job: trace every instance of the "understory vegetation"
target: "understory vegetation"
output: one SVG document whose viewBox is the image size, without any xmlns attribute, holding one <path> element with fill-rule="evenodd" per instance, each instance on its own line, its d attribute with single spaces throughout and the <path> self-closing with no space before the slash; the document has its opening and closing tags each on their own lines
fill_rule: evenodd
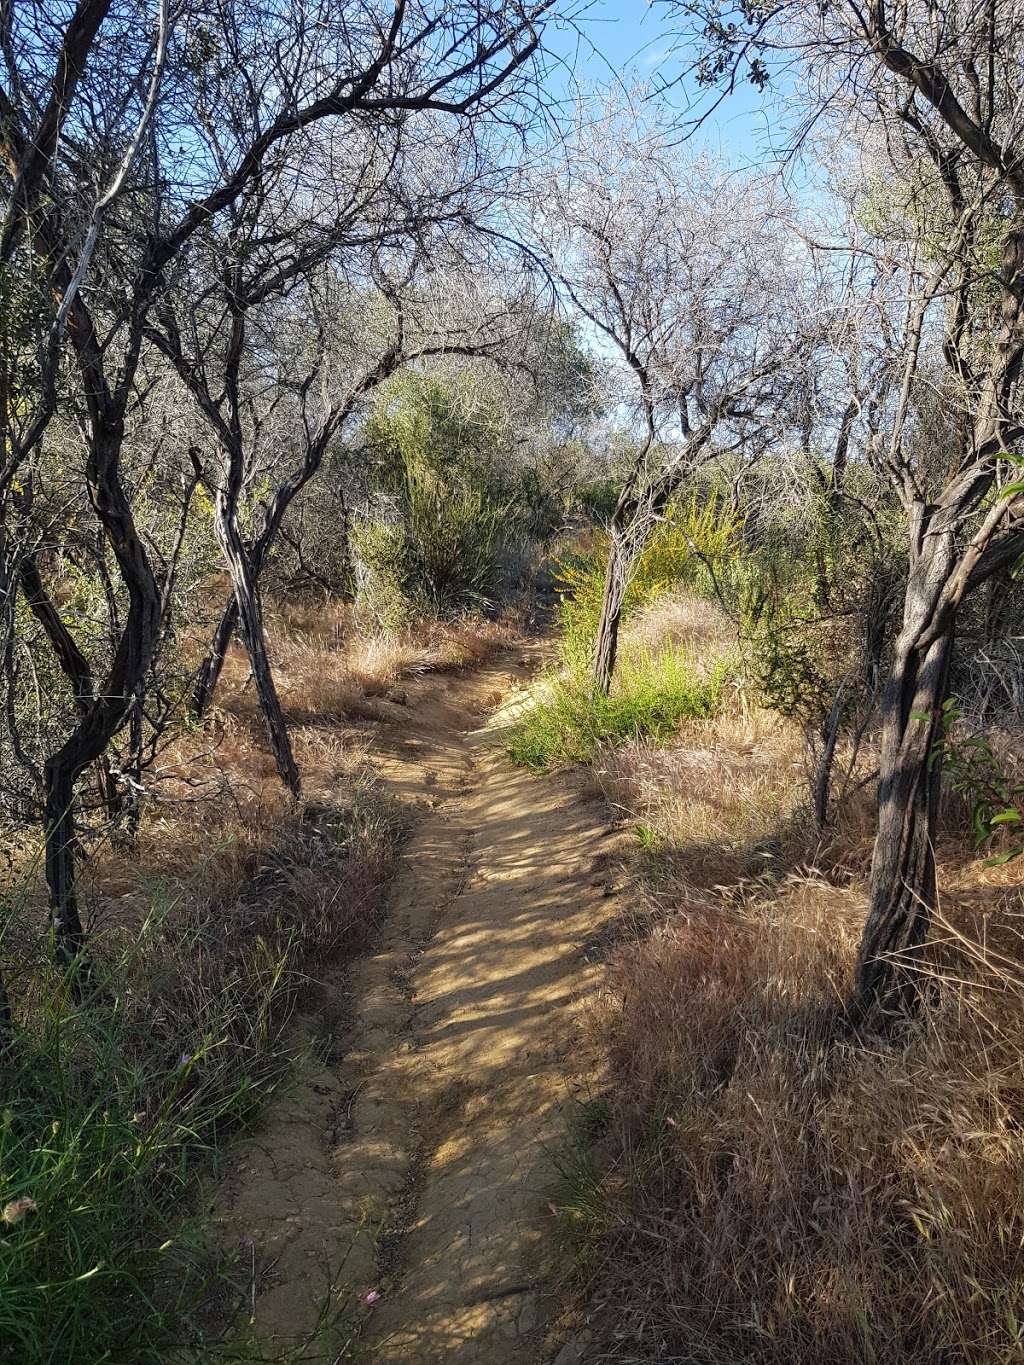
<svg viewBox="0 0 1024 1365">
<path fill-rule="evenodd" d="M 814 545 L 814 496 L 800 511 L 789 508 L 762 527 L 765 541 L 733 542 L 696 581 L 680 555 L 676 573 L 648 595 L 638 573 L 623 624 L 622 662 L 610 696 L 595 695 L 573 664 L 585 656 L 572 587 L 587 575 L 566 579 L 561 673 L 538 684 L 508 746 L 514 759 L 531 765 L 580 764 L 636 842 L 637 889 L 601 995 L 580 1014 L 583 1043 L 602 1062 L 591 1099 L 575 1117 L 552 1192 L 582 1319 L 608 1359 L 725 1362 L 1012 1361 L 1020 1354 L 1024 1164 L 1024 986 L 1014 819 L 991 823 L 992 811 L 1018 810 L 1021 773 L 1012 687 L 979 686 L 978 669 L 960 665 L 964 699 L 949 703 L 946 746 L 934 756 L 950 777 L 937 837 L 942 901 L 925 973 L 931 1004 L 909 1028 L 866 1045 L 845 1017 L 845 992 L 860 941 L 871 858 L 876 737 L 863 717 L 875 685 L 871 676 L 850 677 L 878 606 L 878 580 Z M 650 688 L 681 665 L 696 680 L 695 658 L 716 691 L 707 710 L 679 706 L 669 724 L 595 728 L 595 717 L 629 705 L 638 667 Z M 823 822 L 814 809 L 829 715 L 837 728 Z M 808 607 L 822 584 L 847 605 L 838 621 Z M 847 696 L 837 716 L 832 703 L 840 683 Z"/>
<path fill-rule="evenodd" d="M 593 1360 L 702 1365 L 1007 1365 L 1024 1359 L 1024 594 L 1024 0 L 789 3 L 655 0 L 639 22 L 612 0 L 6 0 L 0 11 L 0 928 L 0 1359 L 27 1365 L 268 1358 L 274 1344 L 249 1340 L 258 1271 L 240 1277 L 203 1224 L 200 1193 L 297 1069 L 297 1017 L 376 939 L 409 816 L 380 780 L 430 674 L 474 667 L 544 631 L 551 654 L 510 712 L 506 756 L 606 799 L 610 820 L 634 834 L 632 904 L 609 935 L 606 989 L 581 1005 L 580 1055 L 594 1059 L 594 1100 L 580 1116 L 557 1193 L 570 1308 Z M 606 18 L 628 39 L 613 58 L 594 47 Z M 510 971 L 508 1020 L 524 975 Z"/>
<path fill-rule="evenodd" d="M 365 760 L 369 728 L 400 684 L 425 673 L 481 663 L 509 639 L 509 627 L 483 621 L 378 636 L 362 633 L 354 609 L 343 604 L 283 602 L 269 613 L 284 702 L 307 786 L 305 800 L 295 806 L 280 789 L 242 653 L 233 646 L 225 662 L 218 708 L 204 730 L 184 729 L 164 754 L 160 801 L 146 809 L 132 840 L 109 834 L 92 850 L 81 887 L 90 911 L 91 994 L 79 1000 L 52 961 L 34 851 L 26 843 L 17 859 L 2 940 L 11 1012 L 19 1025 L 0 1062 L 4 1099 L 0 1136 L 0 1280 L 0 1358 L 11 1361 L 220 1359 L 251 1358 L 233 1323 L 243 1306 L 248 1269 L 206 1240 L 196 1191 L 219 1164 L 228 1141 L 250 1124 L 303 1060 L 290 1021 L 316 991 L 316 981 L 370 944 L 384 909 L 407 815 L 383 797 Z"/>
<path fill-rule="evenodd" d="M 603 595 L 608 549 L 607 532 L 591 530 L 557 556 L 552 575 L 559 595 L 559 665 L 534 690 L 531 703 L 507 740 L 512 760 L 537 769 L 591 761 L 602 746 L 636 738 L 665 739 L 673 734 L 682 720 L 715 715 L 734 662 L 726 654 L 713 658 L 704 646 L 697 653 L 676 639 L 657 636 L 627 640 L 614 688 L 607 692 L 593 686 L 590 670 Z M 734 558 L 737 522 L 712 497 L 702 505 L 695 498 L 669 511 L 637 563 L 623 606 L 623 619 L 628 622 L 645 607 L 684 584 L 709 584 L 716 570 L 724 571 Z"/>
</svg>

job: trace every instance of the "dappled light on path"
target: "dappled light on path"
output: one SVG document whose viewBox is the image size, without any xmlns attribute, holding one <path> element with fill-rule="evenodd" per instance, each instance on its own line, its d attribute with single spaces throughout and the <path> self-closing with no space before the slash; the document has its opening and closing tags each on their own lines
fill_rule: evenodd
<svg viewBox="0 0 1024 1365">
<path fill-rule="evenodd" d="M 275 1275 L 255 1301 L 255 1321 L 260 1334 L 293 1341 L 312 1333 L 325 1306 L 324 1350 L 338 1351 L 352 1338 L 355 1357 L 380 1362 L 518 1362 L 547 1359 L 554 1348 L 545 1324 L 553 1223 L 545 1191 L 552 1181 L 552 1151 L 564 1138 L 567 1108 L 587 1075 L 573 1021 L 574 1002 L 594 988 L 599 969 L 595 942 L 612 923 L 618 902 L 609 874 L 615 839 L 600 803 L 586 801 L 566 782 L 517 771 L 503 756 L 497 703 L 534 662 L 520 655 L 516 664 L 416 683 L 400 721 L 383 733 L 378 748 L 382 778 L 393 795 L 422 807 L 405 853 L 378 950 L 356 965 L 347 984 L 349 1022 L 343 1055 L 300 1089 L 286 1119 L 271 1119 L 260 1150 L 273 1152 L 275 1124 L 289 1125 L 291 1169 L 245 1157 L 252 1173 L 237 1186 L 230 1224 L 276 1255 Z M 284 1234 L 258 1217 L 285 1187 L 295 1210 Z M 307 1107 L 321 1111 L 304 1145 L 293 1140 Z M 315 1302 L 318 1283 L 331 1302 Z"/>
</svg>

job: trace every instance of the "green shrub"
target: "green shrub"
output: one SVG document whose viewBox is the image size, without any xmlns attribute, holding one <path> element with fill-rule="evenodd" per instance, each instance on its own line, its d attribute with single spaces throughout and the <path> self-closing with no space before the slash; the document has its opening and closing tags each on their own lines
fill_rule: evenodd
<svg viewBox="0 0 1024 1365">
<path fill-rule="evenodd" d="M 383 491 L 403 497 L 409 469 L 425 471 L 440 479 L 464 485 L 488 485 L 493 477 L 497 452 L 508 439 L 505 416 L 492 395 L 472 374 L 465 373 L 442 380 L 425 372 L 402 370 L 378 389 L 375 405 L 366 425 L 366 443 L 375 464 L 376 481 Z"/>
<path fill-rule="evenodd" d="M 672 504 L 652 535 L 632 574 L 623 606 L 623 623 L 643 606 L 669 590 L 685 584 L 706 595 L 714 590 L 709 577 L 713 568 L 716 578 L 738 557 L 738 520 L 717 498 L 702 503 L 695 494 L 690 499 Z M 565 553 L 555 566 L 556 585 L 561 595 L 562 659 L 570 671 L 582 671 L 590 665 L 600 616 L 609 547 L 608 531 L 594 533 L 583 548 Z"/>
<path fill-rule="evenodd" d="M 614 690 L 608 695 L 593 691 L 585 679 L 573 674 L 548 679 L 537 701 L 513 729 L 506 743 L 512 761 L 537 770 L 590 761 L 601 743 L 618 743 L 634 738 L 665 739 L 673 733 L 682 719 L 711 716 L 717 710 L 729 667 L 723 663 L 706 678 L 696 677 L 686 653 L 674 649 L 658 655 L 643 655 L 623 661 Z"/>
<path fill-rule="evenodd" d="M 814 730 L 822 726 L 841 686 L 845 697 L 844 719 L 851 722 L 872 699 L 888 664 L 887 648 L 894 637 L 902 570 L 892 510 L 881 498 L 872 512 L 858 496 L 836 499 L 816 486 L 790 505 L 758 523 L 731 583 L 737 614 L 741 617 L 746 669 L 767 707 Z"/>
<path fill-rule="evenodd" d="M 496 597 L 500 574 L 500 554 L 513 516 L 510 508 L 493 503 L 482 490 L 446 484 L 429 471 L 415 466 L 409 468 L 401 508 L 401 521 L 393 525 L 369 523 L 358 528 L 354 539 L 360 579 L 357 600 L 381 629 L 395 630 L 413 619 L 427 616 L 447 619 L 473 609 L 487 609 Z"/>
<path fill-rule="evenodd" d="M 836 666 L 842 659 L 835 634 L 831 639 L 820 629 L 814 629 L 807 620 L 792 620 L 776 610 L 763 610 L 756 624 L 745 636 L 746 654 L 749 673 L 765 706 L 783 716 L 813 726 L 820 725 L 829 712 L 840 680 L 840 671 Z"/>
<path fill-rule="evenodd" d="M 413 465 L 407 472 L 406 530 L 409 541 L 412 570 L 412 600 L 423 603 L 432 616 L 451 616 L 471 608 L 489 607 L 496 593 L 499 570 L 498 553 L 514 519 L 512 508 L 498 504 L 482 489 L 465 486 L 452 486 Z"/>
<path fill-rule="evenodd" d="M 621 488 L 621 481 L 610 478 L 600 478 L 591 480 L 578 486 L 573 493 L 572 506 L 585 518 L 596 525 L 608 524 L 614 512 Z"/>
<path fill-rule="evenodd" d="M 962 711 L 954 698 L 950 697 L 943 703 L 942 734 L 931 759 L 941 763 L 946 771 L 951 789 L 962 797 L 969 812 L 975 849 L 979 849 L 1002 834 L 1010 836 L 1010 844 L 986 860 L 988 865 L 1002 864 L 1024 856 L 1024 845 L 1020 841 L 1024 825 L 1024 783 L 1009 768 L 1005 758 L 998 756 L 985 734 L 966 732 Z"/>
<path fill-rule="evenodd" d="M 363 522 L 354 528 L 353 545 L 357 566 L 357 603 L 378 627 L 390 633 L 400 629 L 414 613 L 412 598 L 414 587 L 411 544 L 404 524 L 390 525 L 378 522 Z"/>
<path fill-rule="evenodd" d="M 367 428 L 367 442 L 375 460 L 377 484 L 394 502 L 398 519 L 389 523 L 368 522 L 357 528 L 354 538 L 358 583 L 357 601 L 378 627 L 391 632 L 421 617 L 447 618 L 491 605 L 498 589 L 500 554 L 510 530 L 511 509 L 495 472 L 494 455 L 502 430 L 500 416 L 488 398 L 467 380 L 446 382 L 418 372 L 402 372 L 381 389 Z"/>
</svg>

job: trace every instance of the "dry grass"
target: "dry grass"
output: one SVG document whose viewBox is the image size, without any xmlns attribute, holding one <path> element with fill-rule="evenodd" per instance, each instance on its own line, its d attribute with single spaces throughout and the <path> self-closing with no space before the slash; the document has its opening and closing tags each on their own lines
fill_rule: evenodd
<svg viewBox="0 0 1024 1365">
<path fill-rule="evenodd" d="M 351 607 L 343 603 L 308 604 L 288 602 L 275 604 L 268 613 L 268 634 L 276 682 L 287 718 L 294 725 L 335 726 L 339 720 L 380 719 L 375 702 L 398 689 L 400 684 L 423 674 L 455 670 L 481 664 L 510 643 L 516 631 L 511 619 L 496 621 L 477 619 L 459 624 L 426 622 L 398 635 L 369 634 Z M 258 712 L 244 652 L 234 644 L 227 655 L 217 704 L 224 715 L 258 724 Z"/>
<path fill-rule="evenodd" d="M 467 667 L 487 659 L 511 639 L 511 625 L 484 621 L 457 626 L 427 625 L 398 639 L 365 635 L 348 604 L 283 602 L 268 607 L 268 629 L 275 672 L 303 780 L 304 802 L 296 808 L 282 787 L 268 749 L 244 653 L 236 644 L 229 649 L 214 710 L 203 728 L 181 731 L 162 752 L 138 837 L 130 846 L 109 842 L 98 849 L 83 871 L 83 890 L 93 929 L 115 938 L 141 921 L 156 894 L 175 907 L 172 921 L 223 923 L 222 940 L 258 933 L 267 941 L 289 938 L 305 958 L 360 949 L 379 909 L 395 837 L 395 823 L 369 776 L 367 718 L 380 719 L 372 704 L 405 681 L 427 672 Z"/>
<path fill-rule="evenodd" d="M 181 1053 L 203 1055 L 205 1097 L 216 1108 L 216 1094 L 263 1093 L 287 1067 L 288 1049 L 281 1029 L 326 960 L 336 964 L 364 948 L 380 919 L 397 853 L 400 814 L 375 787 L 367 760 L 374 701 L 417 674 L 477 664 L 508 642 L 512 627 L 488 622 L 429 628 L 396 640 L 367 637 L 346 605 L 282 603 L 268 608 L 271 649 L 303 780 L 304 800 L 296 806 L 283 789 L 271 759 L 243 653 L 232 645 L 214 709 L 204 726 L 174 731 L 149 773 L 138 837 L 83 830 L 89 855 L 82 863 L 78 888 L 95 969 L 119 1003 L 119 1047 L 154 1075 L 154 1098 L 135 1098 L 148 1110 Z M 11 885 L 18 909 L 3 924 L 4 973 L 18 1025 L 28 1034 L 45 1028 L 54 1008 L 42 871 L 36 845 L 27 838 L 12 854 Z M 191 633 L 189 648 L 198 654 L 210 623 L 199 622 Z M 217 1034 L 212 1054 L 205 1044 Z"/>
<path fill-rule="evenodd" d="M 819 839 L 804 807 L 806 788 L 800 735 L 736 695 L 715 720 L 686 727 L 667 750 L 635 742 L 601 756 L 597 777 L 621 815 L 637 823 L 647 850 L 634 937 L 614 950 L 605 993 L 583 1017 L 589 1042 L 608 1063 L 604 1098 L 589 1113 L 585 1154 L 569 1161 L 560 1201 L 608 1360 L 780 1365 L 1001 1364 L 1024 1360 L 1024 896 L 1019 865 L 985 869 L 964 843 L 962 813 L 951 803 L 941 847 L 943 903 L 930 970 L 942 981 L 936 1004 L 898 1041 L 865 1043 L 844 1033 L 841 1010 L 863 919 L 871 830 L 870 785 L 850 794 L 828 839 Z"/>
<path fill-rule="evenodd" d="M 173 1358 L 198 1329 L 194 1312 L 220 1281 L 209 1251 L 198 1246 L 188 1221 L 198 1172 L 232 1127 L 249 1120 L 288 1073 L 298 1034 L 289 1026 L 294 1009 L 316 1005 L 319 978 L 368 944 L 382 913 L 401 835 L 397 810 L 377 789 L 366 763 L 366 732 L 316 711 L 292 733 L 307 795 L 296 805 L 281 790 L 236 657 L 231 657 L 224 701 L 204 728 L 180 730 L 160 755 L 135 841 L 95 834 L 79 882 L 97 996 L 78 1004 L 51 965 L 38 857 L 24 850 L 18 904 L 3 926 L 4 973 L 17 1026 L 14 1041 L 0 1059 L 9 1112 L 0 1128 L 0 1203 L 27 1196 L 37 1208 L 21 1240 L 0 1239 L 0 1276 L 9 1288 L 0 1335 L 20 1360 L 107 1358 L 156 1362 Z M 323 610 L 301 631 L 277 620 L 276 646 L 290 664 L 289 686 L 313 697 L 343 660 L 352 665 L 357 649 L 339 629 L 344 614 Z M 386 654 L 371 643 L 357 646 L 365 688 L 382 686 L 411 665 L 409 652 Z M 433 641 L 417 657 L 441 657 Z M 196 1357 L 221 1359 L 213 1343 Z"/>
<path fill-rule="evenodd" d="M 805 877 L 788 879 L 770 902 L 690 907 L 614 962 L 607 996 L 590 1021 L 611 1062 L 611 1092 L 596 1218 L 589 1228 L 600 1296 L 617 1305 L 620 1358 L 717 1362 L 992 1362 L 1020 1360 L 1019 1318 L 1023 1291 L 1024 1070 L 1021 1057 L 1024 983 L 1018 970 L 978 961 L 963 984 L 946 986 L 941 1004 L 899 1045 L 865 1047 L 836 1033 L 837 992 L 845 982 L 861 916 L 857 895 Z"/>
<path fill-rule="evenodd" d="M 384 895 L 396 834 L 394 817 L 370 780 L 367 756 L 374 722 L 383 717 L 373 703 L 425 673 L 469 667 L 485 661 L 515 637 L 513 622 L 470 621 L 459 625 L 427 624 L 396 639 L 366 634 L 347 603 L 268 603 L 268 628 L 273 662 L 303 780 L 304 802 L 296 808 L 282 787 L 269 752 L 244 653 L 233 643 L 227 656 L 215 706 L 204 726 L 175 731 L 148 776 L 139 836 L 129 844 L 107 835 L 89 844 L 79 881 L 84 913 L 94 937 L 93 952 L 115 959 L 158 901 L 161 907 L 161 942 L 168 945 L 179 924 L 187 938 L 201 921 L 225 943 L 236 929 L 279 944 L 289 937 L 302 956 L 359 950 Z M 46 920 L 37 842 L 26 838 L 11 848 L 9 878 L 22 909 L 5 931 L 4 949 L 19 965 L 15 980 L 27 981 L 48 952 L 38 933 Z M 199 622 L 191 632 L 188 649 L 197 656 L 211 622 Z M 268 895 L 268 869 L 273 869 L 276 891 Z M 210 602 L 221 601 L 215 583 Z"/>
<path fill-rule="evenodd" d="M 677 645 L 707 663 L 732 649 L 734 636 L 729 623 L 714 603 L 686 592 L 660 595 L 629 623 L 623 634 L 623 647 L 626 652 L 632 649 L 650 652 Z"/>
</svg>

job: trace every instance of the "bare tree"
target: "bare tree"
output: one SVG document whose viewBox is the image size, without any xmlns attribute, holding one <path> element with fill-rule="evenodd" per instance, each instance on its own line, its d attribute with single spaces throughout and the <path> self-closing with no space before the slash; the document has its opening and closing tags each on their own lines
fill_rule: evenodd
<svg viewBox="0 0 1024 1365">
<path fill-rule="evenodd" d="M 147 337 L 169 358 L 209 425 L 218 453 L 214 490 L 217 534 L 234 588 L 199 672 L 193 699 L 196 713 L 203 714 L 212 697 L 231 635 L 236 626 L 247 651 L 279 774 L 296 796 L 300 785 L 267 653 L 259 591 L 259 575 L 293 500 L 317 473 L 331 444 L 367 393 L 405 363 L 449 349 L 463 353 L 495 344 L 487 305 L 479 308 L 471 322 L 453 315 L 458 288 L 446 303 L 417 287 L 428 260 L 436 277 L 454 249 L 453 234 L 470 237 L 499 201 L 508 173 L 505 158 L 492 157 L 477 124 L 451 128 L 433 109 L 408 111 L 384 124 L 357 128 L 340 146 L 331 138 L 306 141 L 300 163 L 279 159 L 247 187 L 226 213 L 223 232 L 208 231 L 176 273 L 147 327 Z M 248 538 L 241 529 L 242 496 L 258 470 L 264 470 L 272 491 L 257 517 L 258 529 Z M 264 449 L 275 439 L 286 447 L 299 444 L 294 468 Z"/>
<path fill-rule="evenodd" d="M 638 450 L 610 521 L 610 551 L 593 667 L 594 686 L 607 692 L 614 671 L 620 616 L 631 574 L 658 520 L 682 484 L 727 448 L 755 452 L 766 431 L 777 429 L 790 381 L 787 370 L 797 365 L 810 320 L 797 303 L 801 289 L 792 246 L 784 245 L 773 188 L 735 174 L 706 158 L 681 159 L 667 130 L 637 115 L 607 110 L 597 123 L 581 119 L 561 174 L 545 178 L 538 189 L 537 228 L 562 291 L 616 363 L 623 382 L 615 400 L 639 418 Z"/>
<path fill-rule="evenodd" d="M 86 438 L 85 487 L 127 604 L 109 667 L 73 728 L 43 765 L 46 867 L 57 945 L 66 961 L 77 958 L 85 937 L 75 892 L 74 807 L 76 783 L 126 722 L 147 675 L 160 634 L 162 590 L 135 519 L 121 464 L 126 423 L 139 395 L 138 381 L 147 327 L 172 268 L 280 158 L 296 166 L 319 128 L 341 141 L 342 129 L 399 119 L 409 111 L 431 112 L 453 123 L 489 119 L 520 128 L 533 113 L 531 65 L 552 0 L 510 4 L 428 0 L 317 0 L 287 9 L 232 5 L 215 15 L 184 0 L 171 11 L 157 10 L 168 31 L 140 26 L 134 13 L 85 3 L 58 14 L 56 72 L 49 79 L 56 115 L 37 118 L 39 49 L 26 25 L 39 19 L 35 4 L 7 6 L 4 16 L 4 127 L 11 240 L 24 240 L 56 297 L 59 325 L 47 328 L 48 386 L 56 390 L 55 342 L 65 337 L 79 392 L 72 394 Z M 159 69 L 160 80 L 135 80 L 135 74 Z"/>
</svg>

